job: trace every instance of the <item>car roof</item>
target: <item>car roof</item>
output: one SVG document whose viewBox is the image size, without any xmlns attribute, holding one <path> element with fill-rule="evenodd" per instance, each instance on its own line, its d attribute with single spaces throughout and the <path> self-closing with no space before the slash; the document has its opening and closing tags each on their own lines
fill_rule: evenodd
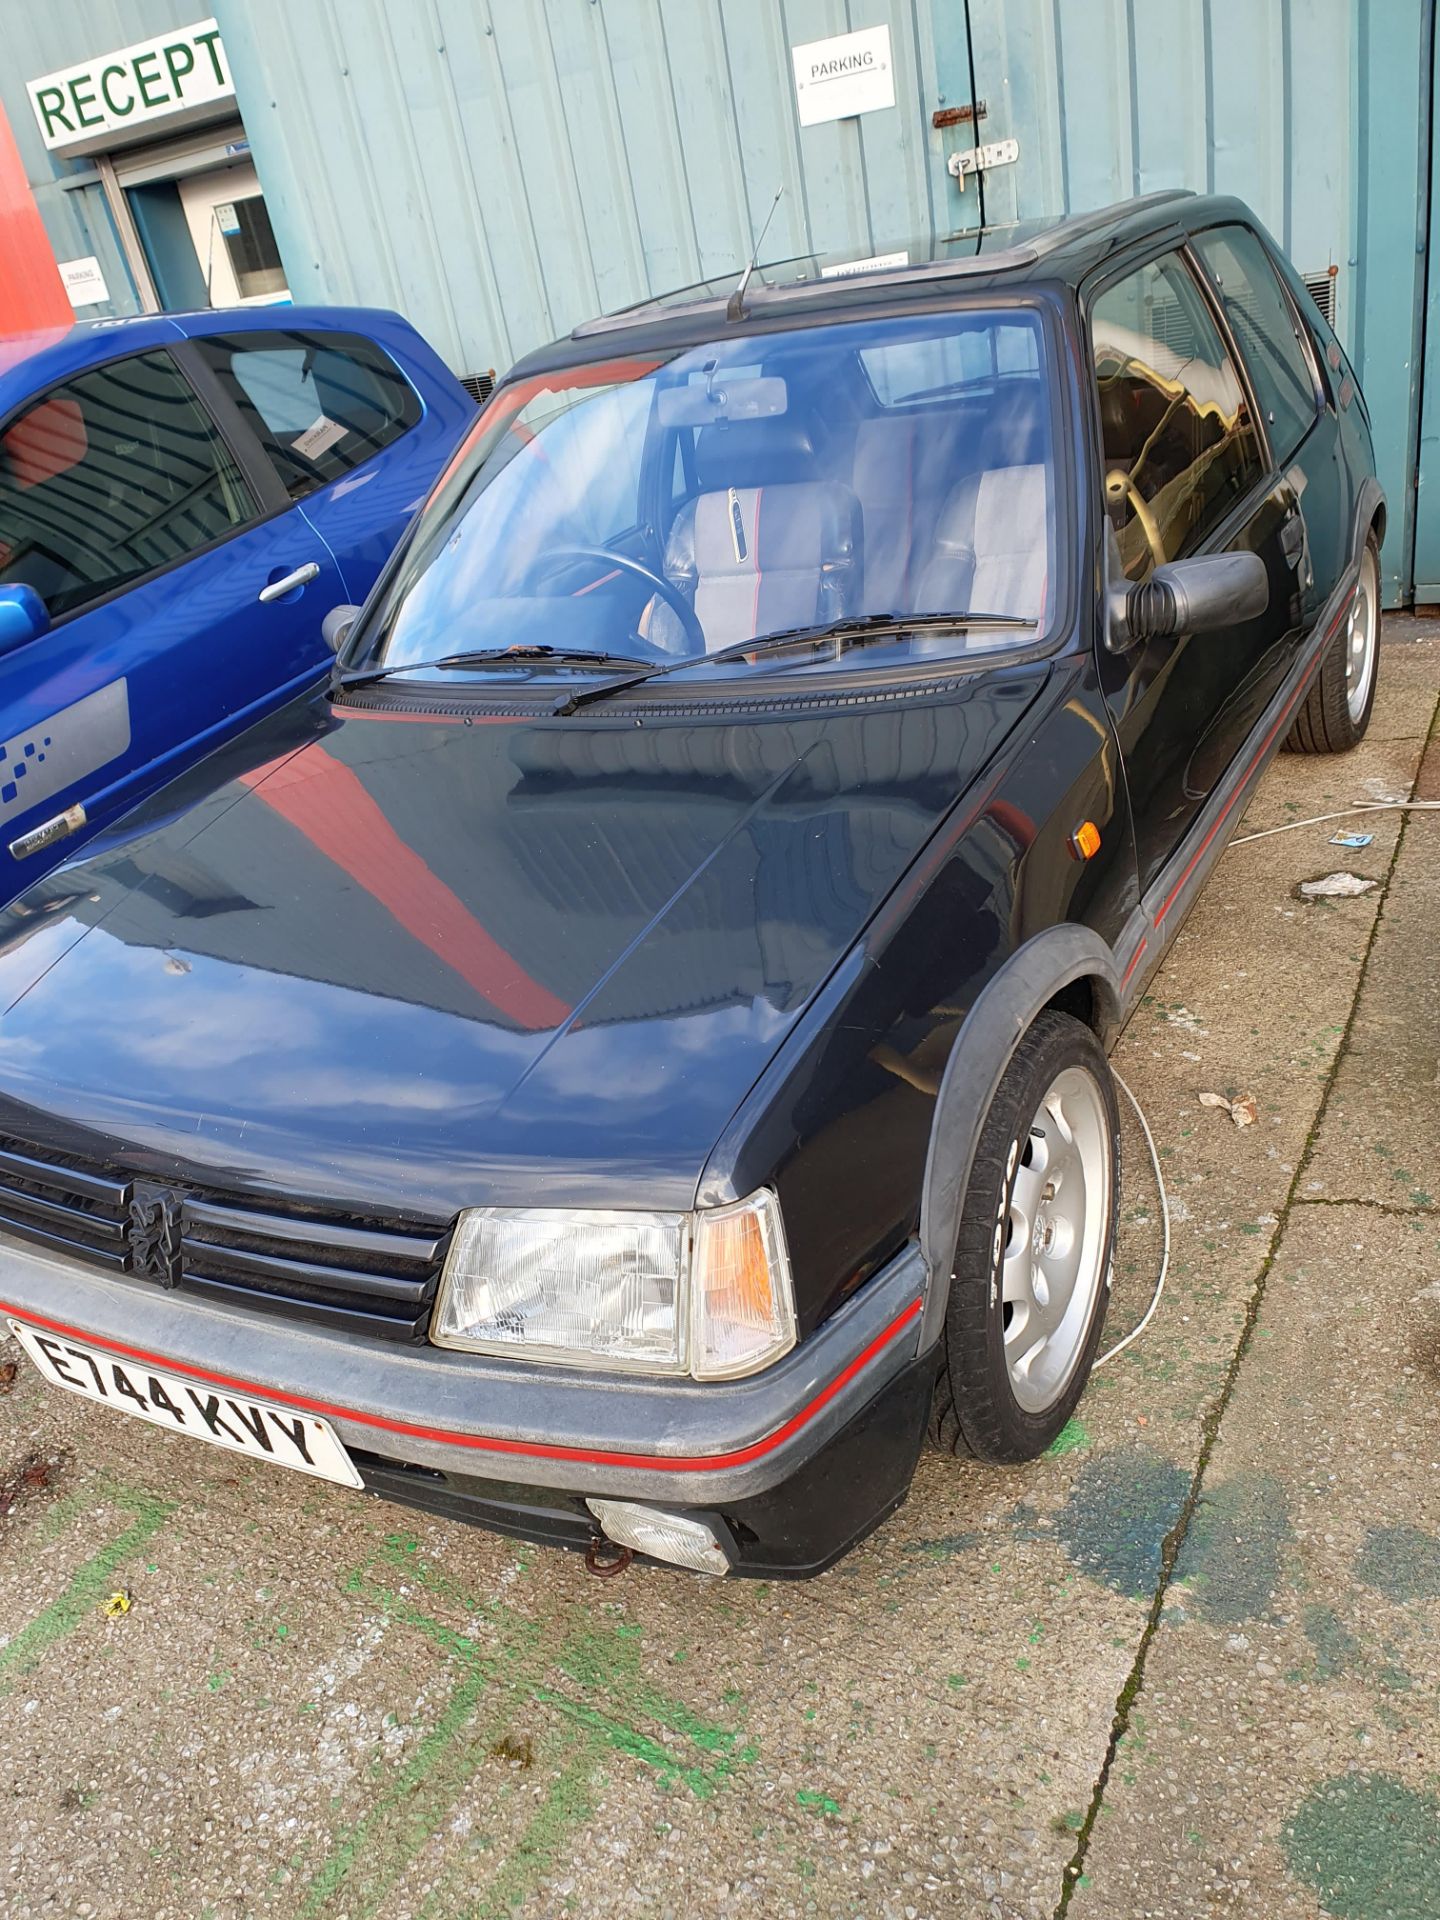
<svg viewBox="0 0 1440 1920">
<path fill-rule="evenodd" d="M 738 333 L 769 331 L 778 323 L 795 326 L 952 299 L 958 292 L 1007 294 L 1035 285 L 1076 285 L 1107 258 L 1153 237 L 1237 219 L 1256 225 L 1252 211 L 1236 199 L 1175 189 L 1156 192 L 1091 211 L 1007 225 L 930 234 L 898 241 L 857 258 L 857 250 L 831 255 L 807 255 L 757 264 L 746 288 L 741 319 L 727 317 L 741 276 L 736 271 L 658 296 L 580 324 L 571 334 L 525 357 L 506 377 L 527 376 L 567 365 L 639 351 L 679 350 Z"/>
<path fill-rule="evenodd" d="M 300 327 L 316 330 L 356 332 L 382 339 L 398 328 L 410 333 L 409 323 L 398 314 L 386 310 L 327 306 L 293 306 L 289 304 L 113 317 L 78 321 L 69 326 L 0 336 L 0 416 L 54 382 L 123 355 L 173 344 L 177 338 L 194 338 L 209 334 Z"/>
</svg>

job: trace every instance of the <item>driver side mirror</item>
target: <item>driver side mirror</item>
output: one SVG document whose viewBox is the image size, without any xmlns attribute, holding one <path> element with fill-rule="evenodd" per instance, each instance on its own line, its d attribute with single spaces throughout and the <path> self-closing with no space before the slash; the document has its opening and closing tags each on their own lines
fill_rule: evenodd
<svg viewBox="0 0 1440 1920">
<path fill-rule="evenodd" d="M 50 619 L 45 604 L 34 588 L 24 583 L 0 584 L 0 654 L 4 654 L 41 636 L 49 629 Z"/>
<path fill-rule="evenodd" d="M 1114 651 L 1142 641 L 1237 626 L 1263 613 L 1269 604 L 1269 577 L 1264 561 L 1254 552 L 1231 552 L 1175 561 L 1157 567 L 1146 580 L 1133 584 L 1121 578 L 1108 591 L 1109 643 Z"/>
<path fill-rule="evenodd" d="M 321 629 L 323 639 L 333 654 L 337 654 L 345 642 L 361 610 L 359 606 L 349 603 L 345 603 L 332 608 L 324 618 Z"/>
</svg>

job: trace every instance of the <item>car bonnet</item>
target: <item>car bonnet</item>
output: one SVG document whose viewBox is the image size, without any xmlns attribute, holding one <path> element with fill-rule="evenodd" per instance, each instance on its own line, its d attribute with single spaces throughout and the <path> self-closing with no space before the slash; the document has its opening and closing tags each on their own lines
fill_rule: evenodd
<svg viewBox="0 0 1440 1920">
<path fill-rule="evenodd" d="M 568 721 L 383 712 L 324 715 L 300 750 L 275 754 L 276 732 L 257 728 L 223 769 L 231 776 L 175 818 L 147 819 L 21 899 L 0 962 L 0 1136 L 95 1153 L 132 1168 L 270 1198 L 310 1199 L 436 1217 L 480 1203 L 594 1204 L 624 1192 L 636 1205 L 686 1206 L 717 1133 L 879 903 L 1032 702 L 1048 670 L 1035 664 L 977 674 L 929 695 L 641 724 L 602 710 Z"/>
</svg>

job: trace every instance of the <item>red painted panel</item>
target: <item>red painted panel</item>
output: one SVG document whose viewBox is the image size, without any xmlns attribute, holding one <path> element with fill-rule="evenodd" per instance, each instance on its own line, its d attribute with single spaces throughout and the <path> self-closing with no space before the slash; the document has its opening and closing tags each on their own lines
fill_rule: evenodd
<svg viewBox="0 0 1440 1920">
<path fill-rule="evenodd" d="M 0 105 L 0 334 L 12 334 L 50 328 L 69 328 L 74 315 L 7 119 Z"/>
</svg>

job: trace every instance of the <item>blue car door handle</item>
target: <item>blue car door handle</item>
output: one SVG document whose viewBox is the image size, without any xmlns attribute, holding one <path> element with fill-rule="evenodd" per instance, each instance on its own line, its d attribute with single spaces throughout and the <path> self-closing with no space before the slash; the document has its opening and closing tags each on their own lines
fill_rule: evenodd
<svg viewBox="0 0 1440 1920">
<path fill-rule="evenodd" d="M 258 599 L 262 602 L 273 602 L 302 587 L 318 577 L 321 569 L 318 563 L 313 561 L 303 565 L 286 575 L 270 582 L 259 591 Z"/>
</svg>

